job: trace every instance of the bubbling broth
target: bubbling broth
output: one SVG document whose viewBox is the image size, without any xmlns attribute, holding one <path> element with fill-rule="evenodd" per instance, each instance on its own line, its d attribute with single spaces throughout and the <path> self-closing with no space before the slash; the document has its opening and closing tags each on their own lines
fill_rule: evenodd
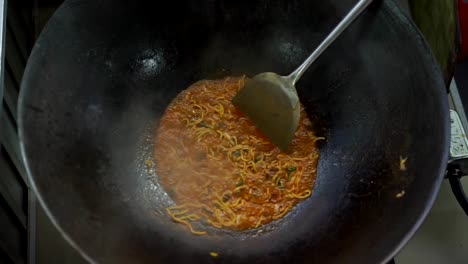
<svg viewBox="0 0 468 264">
<path fill-rule="evenodd" d="M 155 150 L 155 160 L 157 173 L 160 183 L 177 205 L 167 208 L 167 213 L 174 221 L 188 226 L 192 233 L 200 235 L 206 234 L 206 226 L 235 230 L 255 229 L 283 217 L 291 211 L 293 207 L 310 196 L 316 177 L 319 154 L 315 143 L 322 138 L 315 136 L 311 129 L 311 122 L 308 118 L 302 105 L 299 125 L 288 151 L 283 153 L 265 137 L 261 133 L 249 119 L 236 109 L 230 100 L 244 86 L 245 77 L 229 77 L 221 80 L 206 80 L 195 83 L 177 96 L 166 110 L 156 131 Z M 252 100 L 261 100 L 261 98 L 252 98 Z"/>
</svg>

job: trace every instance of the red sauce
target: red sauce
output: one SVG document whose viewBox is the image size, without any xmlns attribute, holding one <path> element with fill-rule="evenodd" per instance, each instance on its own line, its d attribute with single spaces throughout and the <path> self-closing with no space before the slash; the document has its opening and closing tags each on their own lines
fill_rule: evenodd
<svg viewBox="0 0 468 264">
<path fill-rule="evenodd" d="M 244 77 L 202 81 L 194 84 L 177 96 L 165 112 L 156 133 L 155 156 L 157 174 L 162 185 L 178 206 L 168 208 L 168 212 L 175 221 L 188 225 L 195 234 L 204 234 L 203 226 L 197 223 L 235 230 L 243 230 L 257 228 L 285 216 L 295 205 L 309 197 L 315 181 L 317 163 L 319 156 L 315 141 L 322 138 L 315 137 L 310 129 L 311 123 L 302 106 L 299 126 L 288 152 L 284 153 L 263 136 L 251 121 L 233 106 L 231 100 L 244 84 Z"/>
</svg>

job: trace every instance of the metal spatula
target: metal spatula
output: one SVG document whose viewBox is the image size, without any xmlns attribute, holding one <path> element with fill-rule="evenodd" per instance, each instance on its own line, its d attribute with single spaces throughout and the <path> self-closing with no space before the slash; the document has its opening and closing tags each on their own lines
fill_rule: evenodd
<svg viewBox="0 0 468 264">
<path fill-rule="evenodd" d="M 300 106 L 295 84 L 306 70 L 365 9 L 373 0 L 360 0 L 308 58 L 292 73 L 288 76 L 281 76 L 272 72 L 267 72 L 259 74 L 248 80 L 245 85 L 232 100 L 235 105 L 254 122 L 257 127 L 276 145 L 283 151 L 287 150 L 291 142 L 298 125 L 300 114 Z"/>
</svg>

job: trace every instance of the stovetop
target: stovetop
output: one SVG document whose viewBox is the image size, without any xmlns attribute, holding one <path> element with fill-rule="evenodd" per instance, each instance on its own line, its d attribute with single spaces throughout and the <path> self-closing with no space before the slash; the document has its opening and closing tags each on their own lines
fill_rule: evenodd
<svg viewBox="0 0 468 264">
<path fill-rule="evenodd" d="M 446 263 L 461 264 L 468 263 L 468 217 L 459 205 L 452 192 L 450 184 L 448 180 L 444 180 L 442 184 L 440 192 L 432 209 L 422 225 L 415 235 L 395 258 L 397 264 L 410 264 L 414 263 L 437 264 Z M 468 86 L 459 87 L 455 81 L 450 84 L 449 104 L 450 108 L 458 111 L 458 115 L 465 131 L 467 131 L 468 125 L 465 111 L 462 101 L 468 103 L 467 96 L 464 101 L 460 96 L 460 91 L 468 91 Z M 468 189 L 468 180 L 466 177 L 461 179 L 462 184 L 467 191 Z M 462 150 L 461 152 L 454 151 L 455 155 L 457 153 L 465 154 Z"/>
</svg>

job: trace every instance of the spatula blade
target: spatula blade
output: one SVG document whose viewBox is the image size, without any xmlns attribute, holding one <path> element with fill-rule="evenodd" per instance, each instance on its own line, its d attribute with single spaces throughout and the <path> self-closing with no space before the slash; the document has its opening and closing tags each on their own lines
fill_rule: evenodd
<svg viewBox="0 0 468 264">
<path fill-rule="evenodd" d="M 261 132 L 283 151 L 287 150 L 295 134 L 298 125 L 300 114 L 300 107 L 298 95 L 294 87 L 287 78 L 278 75 L 274 73 L 262 73 L 246 81 L 245 85 L 236 95 L 232 101 L 236 107 L 250 118 Z"/>
</svg>

